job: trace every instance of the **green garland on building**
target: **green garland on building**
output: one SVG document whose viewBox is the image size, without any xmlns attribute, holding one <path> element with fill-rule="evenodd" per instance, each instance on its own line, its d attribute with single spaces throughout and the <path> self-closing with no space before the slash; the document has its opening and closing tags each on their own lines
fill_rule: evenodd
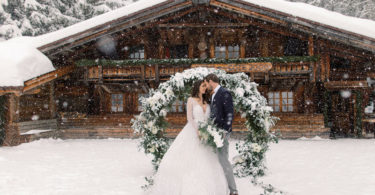
<svg viewBox="0 0 375 195">
<path fill-rule="evenodd" d="M 203 64 L 240 64 L 245 63 L 266 62 L 277 63 L 300 62 L 315 62 L 319 60 L 319 56 L 286 56 L 284 57 L 266 57 L 250 58 L 228 59 L 219 59 L 213 58 L 201 59 L 197 58 L 191 59 L 187 58 L 177 59 L 147 59 L 125 60 L 115 60 L 101 59 L 97 60 L 85 59 L 75 62 L 77 66 L 96 66 L 100 65 L 105 66 L 131 66 L 144 65 L 157 64 L 180 65 Z"/>
</svg>

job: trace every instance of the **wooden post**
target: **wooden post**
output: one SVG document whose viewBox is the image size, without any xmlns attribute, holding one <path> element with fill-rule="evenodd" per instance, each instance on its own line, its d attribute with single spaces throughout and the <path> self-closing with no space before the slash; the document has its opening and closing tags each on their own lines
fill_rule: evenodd
<svg viewBox="0 0 375 195">
<path fill-rule="evenodd" d="M 103 83 L 103 67 L 102 66 L 98 66 L 98 83 Z"/>
<path fill-rule="evenodd" d="M 55 89 L 54 84 L 54 82 L 53 81 L 49 83 L 49 105 L 50 115 L 51 119 L 57 118 L 56 117 L 56 107 L 55 100 L 54 87 Z"/>
<path fill-rule="evenodd" d="M 309 56 L 314 56 L 314 43 L 313 36 L 310 35 L 308 38 L 308 52 Z M 312 74 L 310 76 L 310 82 L 315 82 L 316 78 L 316 72 L 317 70 L 316 63 L 312 62 L 310 62 L 310 67 L 312 67 Z"/>
<path fill-rule="evenodd" d="M 141 81 L 144 82 L 145 80 L 145 73 L 146 75 L 145 70 L 145 65 L 141 65 Z"/>
<path fill-rule="evenodd" d="M 157 63 L 155 66 L 155 79 L 156 83 L 159 83 L 160 78 L 158 77 L 160 77 L 159 74 L 160 76 L 159 71 L 159 66 Z"/>
<path fill-rule="evenodd" d="M 330 57 L 329 53 L 326 53 L 325 57 L 325 61 L 326 69 L 325 67 L 326 71 L 326 78 L 329 79 L 330 77 Z"/>
<path fill-rule="evenodd" d="M 190 42 L 188 46 L 188 58 L 192 58 L 190 59 L 194 58 L 194 43 Z"/>
<path fill-rule="evenodd" d="M 318 66 L 319 66 L 321 71 L 320 72 L 320 78 L 322 82 L 325 82 L 326 80 L 326 72 L 325 59 L 324 57 L 325 53 L 323 48 L 324 48 L 323 42 L 320 39 L 317 43 L 317 54 L 320 55 L 320 58 Z"/>
<path fill-rule="evenodd" d="M 256 79 L 255 78 L 254 72 L 251 72 L 250 75 L 250 79 L 252 82 Z"/>
<path fill-rule="evenodd" d="M 7 124 L 5 130 L 5 136 L 4 145 L 9 146 L 14 146 L 19 144 L 19 135 L 20 137 L 19 129 L 17 123 L 19 120 L 19 101 L 20 97 L 15 95 L 16 94 L 11 94 L 7 96 L 8 99 L 7 103 L 8 107 L 7 120 Z"/>
<path fill-rule="evenodd" d="M 268 84 L 269 82 L 269 71 L 267 72 L 265 72 L 265 83 Z"/>
<path fill-rule="evenodd" d="M 240 58 L 245 58 L 246 54 L 245 55 L 246 39 L 244 30 L 240 31 L 238 31 L 240 43 Z"/>
<path fill-rule="evenodd" d="M 209 41 L 210 53 L 210 58 L 215 58 L 215 42 L 213 37 L 211 37 Z"/>
<path fill-rule="evenodd" d="M 164 59 L 166 57 L 165 54 L 165 43 L 166 37 L 165 33 L 162 33 L 161 35 L 163 40 L 159 41 L 159 45 L 158 47 L 159 53 L 159 57 L 160 59 Z M 154 65 L 155 76 L 155 80 L 158 86 L 159 80 L 159 65 L 157 64 Z"/>
</svg>

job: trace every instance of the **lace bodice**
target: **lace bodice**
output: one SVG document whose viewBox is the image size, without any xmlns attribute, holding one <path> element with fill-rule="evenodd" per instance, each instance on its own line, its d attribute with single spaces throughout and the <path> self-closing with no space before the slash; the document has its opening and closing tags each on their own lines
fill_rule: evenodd
<svg viewBox="0 0 375 195">
<path fill-rule="evenodd" d="M 206 109 L 204 112 L 203 108 L 197 101 L 190 97 L 188 100 L 187 105 L 187 121 L 193 125 L 196 130 L 198 127 L 199 122 L 203 122 L 207 121 L 207 120 L 210 115 L 210 107 L 208 104 Z"/>
</svg>

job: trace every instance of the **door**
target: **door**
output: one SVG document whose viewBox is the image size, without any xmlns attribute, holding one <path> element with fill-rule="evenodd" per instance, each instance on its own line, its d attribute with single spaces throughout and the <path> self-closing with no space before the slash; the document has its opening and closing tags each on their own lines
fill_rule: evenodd
<svg viewBox="0 0 375 195">
<path fill-rule="evenodd" d="M 351 92 L 352 91 L 345 90 L 341 90 L 343 91 L 336 91 L 330 92 L 331 100 L 331 107 L 330 111 L 329 118 L 332 124 L 332 131 L 335 135 L 342 136 L 347 136 L 353 133 L 354 131 L 354 115 L 355 117 L 354 110 L 354 97 Z"/>
</svg>

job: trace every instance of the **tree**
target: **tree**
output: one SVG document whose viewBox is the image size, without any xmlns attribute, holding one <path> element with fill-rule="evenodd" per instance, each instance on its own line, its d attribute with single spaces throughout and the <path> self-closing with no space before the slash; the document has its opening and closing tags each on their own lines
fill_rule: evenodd
<svg viewBox="0 0 375 195">
<path fill-rule="evenodd" d="M 59 29 L 72 25 L 83 20 L 86 20 L 95 16 L 118 8 L 133 2 L 133 0 L 57 0 L 6 0 L 0 3 L 0 40 L 6 40 L 18 36 L 35 36 L 58 30 Z"/>
</svg>

